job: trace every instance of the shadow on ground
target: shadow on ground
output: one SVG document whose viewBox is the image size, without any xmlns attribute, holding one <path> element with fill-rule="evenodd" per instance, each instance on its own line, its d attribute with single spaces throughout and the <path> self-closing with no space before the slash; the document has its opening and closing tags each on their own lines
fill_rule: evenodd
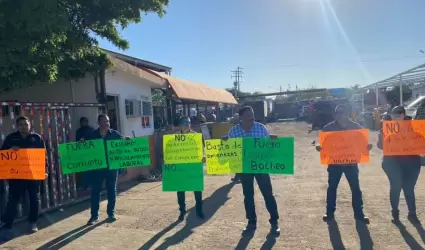
<svg viewBox="0 0 425 250">
<path fill-rule="evenodd" d="M 71 217 L 76 214 L 80 213 L 90 208 L 90 202 L 89 197 L 79 202 L 73 203 L 67 205 L 48 212 L 41 215 L 37 223 L 39 229 L 41 230 L 48 227 L 53 225 L 63 220 Z M 20 221 L 14 225 L 14 229 L 15 239 L 28 234 L 28 223 L 25 221 Z M 87 226 L 85 225 L 66 233 L 51 241 L 52 242 L 56 241 L 60 238 L 63 240 L 71 235 L 79 232 Z M 139 184 L 139 182 L 131 182 L 133 183 L 126 184 L 119 187 L 118 194 L 122 193 L 127 191 L 133 187 Z M 106 195 L 102 191 L 101 201 L 104 201 L 106 199 Z M 38 249 L 59 249 L 57 248 L 51 248 L 44 246 L 43 247 Z M 94 227 L 89 227 L 86 233 L 94 229 Z M 99 223 L 95 227 L 100 225 L 104 223 Z M 1 241 L 0 246 L 5 243 Z M 74 240 L 70 240 L 67 244 L 73 241 Z M 84 232 L 80 237 L 85 234 Z"/>
<path fill-rule="evenodd" d="M 196 215 L 196 210 L 194 207 L 189 210 L 188 213 L 185 226 L 173 235 L 165 239 L 165 240 L 160 246 L 155 249 L 160 250 L 166 249 L 171 246 L 176 245 L 183 241 L 187 238 L 193 233 L 193 229 L 200 226 L 212 218 L 219 208 L 225 204 L 229 198 L 228 195 L 235 183 L 230 183 L 223 186 L 216 190 L 212 195 L 207 198 L 203 200 L 203 204 L 205 219 L 201 221 Z M 168 232 L 172 230 L 180 222 L 174 222 L 155 235 L 142 246 L 138 250 L 147 250 L 151 248 L 158 240 Z"/>
</svg>

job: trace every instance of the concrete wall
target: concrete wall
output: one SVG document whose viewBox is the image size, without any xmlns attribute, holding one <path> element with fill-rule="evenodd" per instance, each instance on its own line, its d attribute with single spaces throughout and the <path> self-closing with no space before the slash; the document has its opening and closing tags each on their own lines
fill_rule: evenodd
<svg viewBox="0 0 425 250">
<path fill-rule="evenodd" d="M 106 89 L 107 95 L 114 95 L 118 96 L 120 129 L 122 134 L 126 136 L 133 136 L 133 130 L 136 137 L 152 135 L 154 130 L 153 121 L 153 116 L 150 116 L 150 127 L 146 128 L 142 127 L 142 117 L 126 117 L 125 108 L 125 100 L 128 99 L 152 102 L 150 82 L 135 76 L 119 71 L 109 71 L 106 75 Z"/>
</svg>

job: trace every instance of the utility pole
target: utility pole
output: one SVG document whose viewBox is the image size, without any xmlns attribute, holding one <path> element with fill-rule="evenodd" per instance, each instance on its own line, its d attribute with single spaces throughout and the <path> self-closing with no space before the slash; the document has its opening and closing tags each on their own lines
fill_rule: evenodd
<svg viewBox="0 0 425 250">
<path fill-rule="evenodd" d="M 240 91 L 240 86 L 241 80 L 243 73 L 242 68 L 238 66 L 236 70 L 235 71 L 231 71 L 232 73 L 231 78 L 233 79 L 234 77 L 235 81 L 232 83 L 234 83 L 235 95 L 236 98 L 237 96 Z"/>
</svg>

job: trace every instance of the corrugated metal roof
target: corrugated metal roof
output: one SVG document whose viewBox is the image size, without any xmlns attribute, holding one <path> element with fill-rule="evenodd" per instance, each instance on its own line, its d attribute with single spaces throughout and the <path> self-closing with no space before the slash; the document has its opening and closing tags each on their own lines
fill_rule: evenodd
<svg viewBox="0 0 425 250">
<path fill-rule="evenodd" d="M 146 80 L 150 82 L 150 87 L 155 88 L 164 88 L 167 86 L 167 82 L 163 77 L 156 75 L 152 74 L 149 70 L 136 67 L 122 60 L 117 58 L 110 54 L 108 54 L 108 57 L 112 63 L 115 68 L 128 73 Z"/>
<path fill-rule="evenodd" d="M 222 103 L 231 104 L 238 104 L 238 103 L 231 93 L 225 90 L 213 88 L 206 85 L 185 80 L 174 77 L 161 73 L 146 69 L 147 70 L 159 76 L 168 81 L 168 82 L 179 99 L 203 101 Z"/>
</svg>

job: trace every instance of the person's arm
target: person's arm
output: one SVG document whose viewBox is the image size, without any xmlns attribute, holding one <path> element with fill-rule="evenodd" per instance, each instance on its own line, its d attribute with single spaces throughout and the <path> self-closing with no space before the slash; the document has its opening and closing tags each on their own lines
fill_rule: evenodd
<svg viewBox="0 0 425 250">
<path fill-rule="evenodd" d="M 7 150 L 11 148 L 12 147 L 11 142 L 10 135 L 6 137 L 2 145 L 1 150 Z"/>
<path fill-rule="evenodd" d="M 44 148 L 45 150 L 45 171 L 46 175 L 49 174 L 49 166 L 48 155 L 45 142 L 43 138 L 40 135 L 40 148 Z"/>
<path fill-rule="evenodd" d="M 124 138 L 122 134 L 121 135 L 118 131 L 114 130 L 113 131 L 113 139 L 123 139 Z"/>
<path fill-rule="evenodd" d="M 82 138 L 82 134 L 80 129 L 79 128 L 76 132 L 76 140 L 77 142 L 81 140 Z"/>
</svg>

